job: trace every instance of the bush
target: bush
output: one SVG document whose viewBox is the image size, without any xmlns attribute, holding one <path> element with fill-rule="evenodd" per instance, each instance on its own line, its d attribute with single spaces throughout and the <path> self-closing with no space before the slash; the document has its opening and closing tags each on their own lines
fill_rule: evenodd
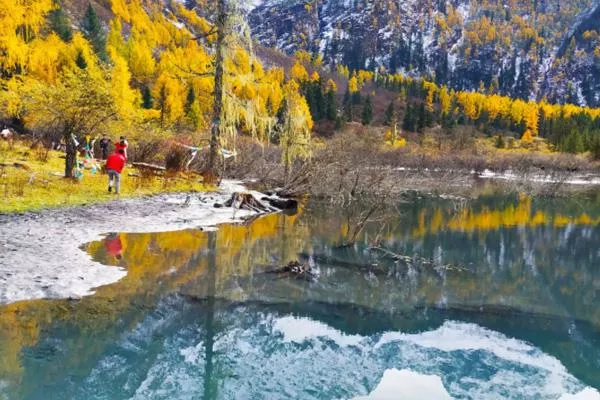
<svg viewBox="0 0 600 400">
<path fill-rule="evenodd" d="M 186 165 L 190 158 L 190 150 L 181 146 L 177 145 L 171 145 L 165 155 L 165 166 L 168 171 L 177 172 L 183 171 L 186 169 Z"/>
<path fill-rule="evenodd" d="M 505 148 L 505 143 L 502 135 L 498 135 L 496 139 L 495 146 L 496 148 L 501 149 Z"/>
</svg>

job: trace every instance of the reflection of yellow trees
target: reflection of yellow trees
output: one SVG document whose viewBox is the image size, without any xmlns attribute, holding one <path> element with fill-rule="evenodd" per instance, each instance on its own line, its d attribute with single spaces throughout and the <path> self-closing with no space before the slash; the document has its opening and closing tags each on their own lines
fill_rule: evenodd
<svg viewBox="0 0 600 400">
<path fill-rule="evenodd" d="M 600 217 L 594 219 L 587 214 L 572 216 L 560 214 L 552 214 L 533 209 L 531 198 L 523 196 L 516 205 L 510 204 L 502 209 L 495 209 L 484 207 L 477 211 L 470 208 L 464 208 L 452 216 L 441 208 L 431 209 L 422 209 L 419 213 L 416 225 L 411 234 L 416 237 L 421 237 L 428 233 L 434 233 L 443 230 L 466 232 L 495 230 L 505 227 L 534 227 L 542 225 L 551 225 L 557 227 L 563 227 L 570 224 L 581 225 L 595 225 L 600 224 Z"/>
<path fill-rule="evenodd" d="M 23 371 L 20 361 L 22 348 L 36 345 L 42 328 L 56 321 L 75 325 L 80 332 L 92 335 L 100 332 L 107 337 L 102 343 L 108 343 L 118 335 L 116 326 L 121 314 L 131 310 L 132 303 L 143 305 L 128 322 L 131 328 L 144 317 L 144 308 L 153 306 L 160 295 L 172 292 L 177 292 L 186 284 L 202 284 L 202 279 L 208 268 L 207 246 L 209 233 L 195 230 L 178 232 L 137 234 L 120 234 L 124 257 L 119 261 L 106 253 L 104 241 L 91 242 L 86 249 L 94 258 L 108 264 L 118 264 L 127 268 L 128 275 L 115 284 L 98 288 L 94 296 L 86 297 L 77 302 L 41 300 L 22 302 L 0 307 L 0 376 L 16 381 Z M 296 227 L 296 216 L 288 216 L 281 214 L 271 214 L 246 225 L 222 225 L 216 233 L 217 287 L 222 287 L 225 282 L 235 276 L 251 274 L 255 265 L 268 264 L 275 248 L 290 256 L 295 257 L 301 243 L 308 235 L 308 230 Z M 80 362 L 103 349 L 82 348 L 75 363 Z M 285 238 L 283 245 L 269 240 Z"/>
<path fill-rule="evenodd" d="M 11 378 L 18 377 L 22 371 L 19 359 L 22 347 L 34 345 L 37 341 L 39 336 L 39 321 L 35 318 L 30 318 L 22 313 L 26 306 L 19 304 L 13 304 L 7 306 L 0 310 L 0 376 Z"/>
</svg>

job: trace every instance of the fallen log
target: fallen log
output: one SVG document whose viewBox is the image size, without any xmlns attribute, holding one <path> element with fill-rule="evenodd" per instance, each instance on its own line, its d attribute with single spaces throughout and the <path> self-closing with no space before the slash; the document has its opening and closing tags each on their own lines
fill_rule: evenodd
<svg viewBox="0 0 600 400">
<path fill-rule="evenodd" d="M 165 170 L 166 172 L 166 167 L 142 162 L 134 162 L 130 164 L 139 169 L 145 169 L 164 172 Z"/>
<path fill-rule="evenodd" d="M 265 213 L 279 211 L 279 209 L 271 206 L 271 205 L 263 203 L 263 202 L 257 199 L 250 193 L 244 193 L 236 192 L 232 194 L 231 198 L 224 203 L 225 207 L 232 207 L 236 210 L 242 209 L 244 210 L 248 210 L 259 213 Z"/>
<path fill-rule="evenodd" d="M 2 167 L 13 167 L 19 169 L 27 170 L 31 170 L 31 168 L 26 164 L 21 162 L 17 162 L 7 163 L 1 162 L 0 165 Z"/>
</svg>

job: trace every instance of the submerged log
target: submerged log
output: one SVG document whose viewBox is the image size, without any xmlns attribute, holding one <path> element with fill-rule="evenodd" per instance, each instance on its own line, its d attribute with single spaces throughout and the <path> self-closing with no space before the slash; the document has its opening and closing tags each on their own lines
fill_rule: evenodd
<svg viewBox="0 0 600 400">
<path fill-rule="evenodd" d="M 286 266 L 280 267 L 267 270 L 266 273 L 291 276 L 296 278 L 311 279 L 315 278 L 317 276 L 312 272 L 312 268 L 309 266 L 301 263 L 297 261 L 290 261 Z"/>
</svg>

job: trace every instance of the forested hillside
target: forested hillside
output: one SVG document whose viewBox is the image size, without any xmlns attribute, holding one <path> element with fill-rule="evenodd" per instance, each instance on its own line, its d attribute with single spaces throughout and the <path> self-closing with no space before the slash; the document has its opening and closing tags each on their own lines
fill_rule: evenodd
<svg viewBox="0 0 600 400">
<path fill-rule="evenodd" d="M 456 89 L 476 90 L 480 88 L 524 99 L 546 99 L 552 102 L 566 102 L 588 105 L 600 105 L 600 2 L 593 0 L 470 1 L 466 0 L 439 1 L 393 0 L 327 0 L 293 1 L 266 0 L 252 11 L 250 21 L 256 38 L 266 46 L 277 47 L 290 54 L 300 50 L 321 54 L 326 65 L 345 64 L 351 69 L 376 69 L 383 66 L 390 73 L 401 72 L 414 76 L 421 76 Z"/>
<path fill-rule="evenodd" d="M 121 134 L 147 141 L 178 136 L 178 140 L 197 146 L 206 144 L 214 116 L 213 103 L 215 83 L 215 53 L 213 49 L 217 36 L 211 24 L 179 3 L 164 4 L 160 2 L 113 0 L 108 5 L 75 1 L 34 0 L 29 2 L 11 0 L 0 3 L 0 100 L 2 117 L 12 119 L 11 124 L 30 131 L 49 146 L 62 140 L 68 149 L 85 135 Z M 288 80 L 282 68 L 265 68 L 253 55 L 248 37 L 241 34 L 244 21 L 235 19 L 232 10 L 223 48 L 224 67 L 223 106 L 219 117 L 220 147 L 233 149 L 238 134 L 251 136 L 262 142 L 269 142 L 275 134 L 284 143 L 287 136 L 292 135 L 285 153 L 290 159 L 306 153 L 312 122 L 305 99 L 300 95 L 296 81 Z M 66 167 L 67 177 L 72 171 L 72 164 Z"/>
</svg>

